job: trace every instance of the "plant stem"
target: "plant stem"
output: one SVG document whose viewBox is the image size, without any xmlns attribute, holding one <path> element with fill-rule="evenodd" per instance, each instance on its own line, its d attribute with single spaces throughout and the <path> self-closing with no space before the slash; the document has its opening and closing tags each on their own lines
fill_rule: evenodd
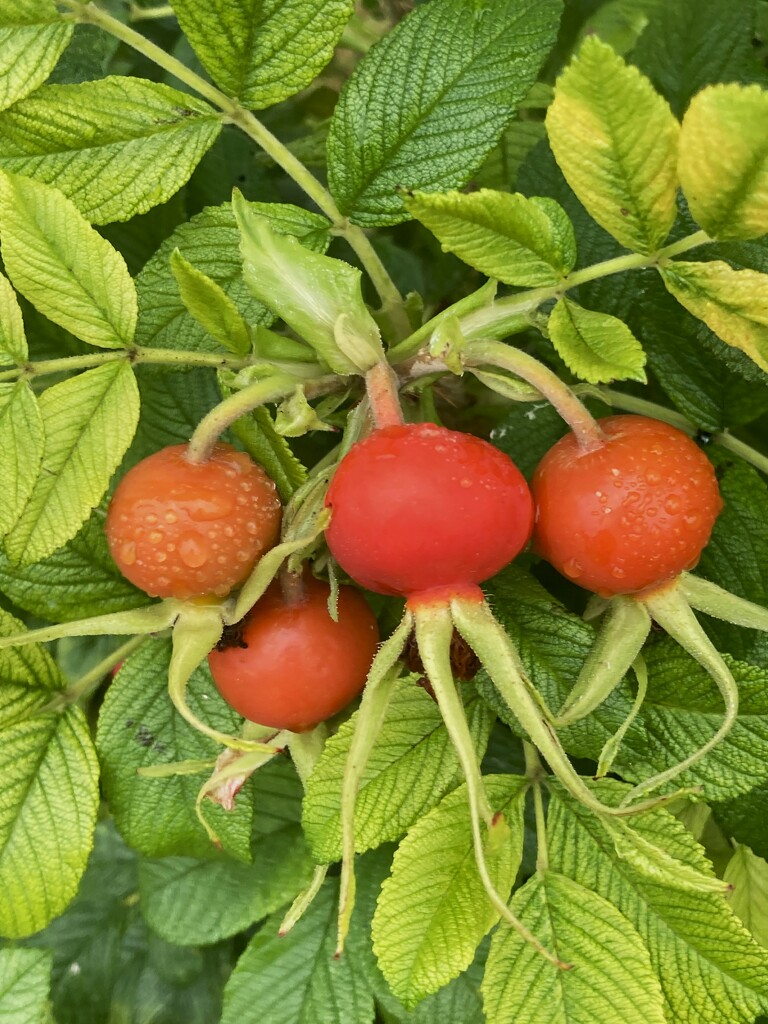
<svg viewBox="0 0 768 1024">
<path fill-rule="evenodd" d="M 545 774 L 538 752 L 534 746 L 526 741 L 523 741 L 523 748 L 525 757 L 526 775 L 531 780 L 533 793 L 537 840 L 537 857 L 536 866 L 538 871 L 545 871 L 549 869 L 546 824 L 546 817 L 544 808 L 541 782 Z"/>
<path fill-rule="evenodd" d="M 117 38 L 183 82 L 219 109 L 229 122 L 237 126 L 254 141 L 296 182 L 331 221 L 335 232 L 345 238 L 362 263 L 382 301 L 383 310 L 387 312 L 400 336 L 405 337 L 411 330 L 401 296 L 378 255 L 361 228 L 353 224 L 342 214 L 330 193 L 321 183 L 251 112 L 165 51 L 142 35 L 91 3 L 83 3 L 78 0 L 58 0 L 71 10 L 74 20 L 95 25 Z"/>
<path fill-rule="evenodd" d="M 155 7 L 144 8 L 135 3 L 131 3 L 129 10 L 129 21 L 134 22 L 144 20 L 152 20 L 170 17 L 175 17 L 175 13 L 170 5 L 163 5 Z"/>
<path fill-rule="evenodd" d="M 139 635 L 133 637 L 108 655 L 90 670 L 52 700 L 46 710 L 60 710 L 89 696 L 102 682 L 107 674 L 136 650 L 146 641 L 146 635 Z"/>
<path fill-rule="evenodd" d="M 378 429 L 389 426 L 400 425 L 404 423 L 397 390 L 397 378 L 387 362 L 378 362 L 365 375 L 366 390 L 375 424 Z"/>
<path fill-rule="evenodd" d="M 192 367 L 208 367 L 238 371 L 254 363 L 252 357 L 240 358 L 222 354 L 155 348 L 138 348 L 93 352 L 75 356 L 32 362 L 11 369 L 0 371 L 0 382 L 13 380 L 23 377 L 29 379 L 39 376 L 90 368 L 113 361 L 127 360 L 132 364 L 181 365 Z"/>
<path fill-rule="evenodd" d="M 531 384 L 552 404 L 574 433 L 582 450 L 587 451 L 600 447 L 603 442 L 603 435 L 599 425 L 576 395 L 556 374 L 543 364 L 523 351 L 501 342 L 489 340 L 472 342 L 467 347 L 464 359 L 466 365 L 486 365 L 498 367 L 510 372 Z"/>
</svg>

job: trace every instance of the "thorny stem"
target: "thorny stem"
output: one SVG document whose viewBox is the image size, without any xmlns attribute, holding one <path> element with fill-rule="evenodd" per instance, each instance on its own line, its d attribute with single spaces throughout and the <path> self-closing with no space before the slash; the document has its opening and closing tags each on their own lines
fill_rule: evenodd
<svg viewBox="0 0 768 1024">
<path fill-rule="evenodd" d="M 90 695 L 101 683 L 107 674 L 136 650 L 147 640 L 146 634 L 133 637 L 108 655 L 86 673 L 50 701 L 45 710 L 61 710 L 65 707 L 74 704 Z"/>
<path fill-rule="evenodd" d="M 537 870 L 542 872 L 549 869 L 546 823 L 541 782 L 544 776 L 544 771 L 537 749 L 531 744 L 523 740 L 523 747 L 525 759 L 526 775 L 531 781 L 533 793 L 537 840 Z"/>
<path fill-rule="evenodd" d="M 395 325 L 400 336 L 405 337 L 411 330 L 401 296 L 368 238 L 358 226 L 352 224 L 340 211 L 330 193 L 290 151 L 251 112 L 142 35 L 91 3 L 83 3 L 78 0 L 59 0 L 60 4 L 69 9 L 73 20 L 98 26 L 170 73 L 222 111 L 227 122 L 234 124 L 260 146 L 304 191 L 331 221 L 335 232 L 345 238 L 362 263 L 382 301 L 382 307 Z"/>
<path fill-rule="evenodd" d="M 473 342 L 468 345 L 464 360 L 465 364 L 496 366 L 512 373 L 534 386 L 554 407 L 573 432 L 582 451 L 591 451 L 603 445 L 603 435 L 598 423 L 571 389 L 552 371 L 538 360 L 523 351 L 500 342 L 493 340 Z"/>
</svg>

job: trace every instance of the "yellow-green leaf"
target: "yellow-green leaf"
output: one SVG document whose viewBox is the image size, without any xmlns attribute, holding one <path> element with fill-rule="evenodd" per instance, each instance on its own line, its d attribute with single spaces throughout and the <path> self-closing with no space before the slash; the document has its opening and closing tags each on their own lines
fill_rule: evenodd
<svg viewBox="0 0 768 1024">
<path fill-rule="evenodd" d="M 628 65 L 608 46 L 596 37 L 586 39 L 577 56 L 557 81 L 554 100 L 547 113 L 546 124 L 552 149 L 567 181 L 591 216 L 627 248 L 643 253 L 654 253 L 665 240 L 676 217 L 678 123 L 666 102 L 638 70 Z"/>
<path fill-rule="evenodd" d="M 405 201 L 408 212 L 426 226 L 441 242 L 443 250 L 454 253 L 462 260 L 488 276 L 512 285 L 534 287 L 555 284 L 572 269 L 576 258 L 576 247 L 572 225 L 566 213 L 554 200 L 545 198 L 527 198 L 522 195 L 484 189 L 471 193 L 416 193 Z"/>
<path fill-rule="evenodd" d="M 71 38 L 74 26 L 61 20 L 52 0 L 0 0 L 0 111 L 5 109 L 38 88 L 48 77 Z"/>
<path fill-rule="evenodd" d="M 21 310 L 18 303 L 14 289 L 6 278 L 0 273 L 0 364 L 22 364 L 28 357 L 28 350 Z"/>
<path fill-rule="evenodd" d="M 219 284 L 184 258 L 178 248 L 171 253 L 170 265 L 184 305 L 197 322 L 222 346 L 237 355 L 245 355 L 250 351 L 251 341 L 248 325 L 234 302 Z"/>
<path fill-rule="evenodd" d="M 45 448 L 42 467 L 27 507 L 6 541 L 6 553 L 16 563 L 29 564 L 46 557 L 73 537 L 104 494 L 133 437 L 139 415 L 139 395 L 134 373 L 126 361 L 107 363 L 55 385 L 44 392 L 39 401 L 45 432 Z"/>
<path fill-rule="evenodd" d="M 749 269 L 735 270 L 722 260 L 702 263 L 674 261 L 667 264 L 661 271 L 666 288 L 690 312 L 701 320 L 726 343 L 745 352 L 761 369 L 768 372 L 768 275 Z"/>
<path fill-rule="evenodd" d="M 135 331 L 137 315 L 136 292 L 123 258 L 82 216 L 71 201 L 56 189 L 20 176 L 0 174 L 0 234 L 5 267 L 15 287 L 44 315 L 88 343 L 104 348 L 120 348 L 131 344 Z"/>
<path fill-rule="evenodd" d="M 724 874 L 724 881 L 734 886 L 730 900 L 733 910 L 759 943 L 768 948 L 768 862 L 752 852 L 751 848 L 739 844 L 727 865 Z"/>
<path fill-rule="evenodd" d="M 572 300 L 564 297 L 556 304 L 549 318 L 548 326 L 551 342 L 572 372 L 590 383 L 604 383 L 613 380 L 631 379 L 646 382 L 644 369 L 646 357 L 641 345 L 624 322 L 610 315 L 585 309 Z"/>
<path fill-rule="evenodd" d="M 710 236 L 720 239 L 745 239 L 757 237 L 768 232 L 768 92 L 756 85 L 721 84 L 709 87 L 694 96 L 683 119 L 680 138 L 679 169 L 680 180 L 693 217 Z"/>
<path fill-rule="evenodd" d="M 42 419 L 36 398 L 28 382 L 22 381 L 0 384 L 0 442 L 3 454 L 0 464 L 0 536 L 4 535 L 13 527 L 26 506 L 38 475 L 43 454 L 44 436 Z"/>
</svg>

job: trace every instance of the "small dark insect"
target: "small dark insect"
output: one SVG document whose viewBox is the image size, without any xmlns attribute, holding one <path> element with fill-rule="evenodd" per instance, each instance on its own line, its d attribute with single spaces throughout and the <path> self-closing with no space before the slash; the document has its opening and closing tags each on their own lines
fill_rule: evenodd
<svg viewBox="0 0 768 1024">
<path fill-rule="evenodd" d="M 224 651 L 230 648 L 237 647 L 247 649 L 248 645 L 243 639 L 244 623 L 244 619 L 239 622 L 225 626 L 221 638 L 215 646 L 215 650 Z"/>
<path fill-rule="evenodd" d="M 135 738 L 137 743 L 146 748 L 151 747 L 155 742 L 155 738 L 147 726 L 141 723 L 136 730 Z"/>
</svg>

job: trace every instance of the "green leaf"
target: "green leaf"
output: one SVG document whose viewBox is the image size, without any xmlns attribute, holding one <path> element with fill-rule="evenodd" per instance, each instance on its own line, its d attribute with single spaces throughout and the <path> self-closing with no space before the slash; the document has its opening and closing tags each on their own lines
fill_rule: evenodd
<svg viewBox="0 0 768 1024">
<path fill-rule="evenodd" d="M 554 41 L 561 10 L 560 0 L 478 0 L 470 5 L 461 0 L 435 0 L 416 9 L 370 51 L 349 80 L 334 111 L 328 142 L 329 184 L 341 209 L 357 223 L 369 226 L 398 223 L 408 218 L 401 190 L 443 191 L 462 186 L 494 147 L 530 87 Z"/>
<path fill-rule="evenodd" d="M 665 996 L 667 1020 L 680 1024 L 701 1024 L 702 1019 L 740 1024 L 753 1024 L 755 1015 L 768 1006 L 768 952 L 754 942 L 721 895 L 672 889 L 637 873 L 628 862 L 616 859 L 612 841 L 596 817 L 558 789 L 553 789 L 548 818 L 549 867 L 613 904 L 642 936 Z M 676 858 L 702 871 L 712 870 L 702 850 L 685 827 L 665 810 L 657 810 L 632 820 L 632 827 Z M 618 801 L 628 788 L 617 783 L 604 782 L 595 788 L 602 800 Z"/>
<path fill-rule="evenodd" d="M 448 795 L 410 830 L 395 854 L 390 878 L 384 882 L 372 925 L 372 938 L 379 966 L 396 996 L 410 1009 L 427 994 L 433 993 L 470 965 L 479 942 L 500 917 L 486 896 L 475 862 L 466 789 L 464 785 Z M 523 806 L 529 780 L 518 776 L 486 776 L 484 782 L 493 809 L 504 813 L 510 837 L 495 850 L 487 850 L 488 869 L 502 898 L 508 897 L 520 864 L 523 838 Z"/>
<path fill-rule="evenodd" d="M 181 27 L 204 66 L 218 86 L 245 106 L 259 109 L 278 103 L 309 85 L 331 59 L 344 27 L 354 9 L 354 0 L 259 0 L 247 3 L 233 3 L 229 0 L 176 0 L 173 8 Z"/>
<path fill-rule="evenodd" d="M 0 935 L 16 939 L 36 932 L 63 911 L 76 892 L 90 850 L 99 800 L 98 764 L 85 717 L 79 708 L 69 707 L 62 713 L 45 712 L 45 706 L 63 681 L 45 652 L 34 644 L 22 653 L 10 649 L 0 660 L 0 774 L 4 782 L 0 798 L 0 884 L 4 897 L 0 905 Z M 5 635 L 22 630 L 22 624 L 3 613 L 0 624 Z"/>
<path fill-rule="evenodd" d="M 512 285 L 535 287 L 558 283 L 573 267 L 576 257 L 576 245 L 572 226 L 565 212 L 552 199 L 530 198 L 521 195 L 483 189 L 469 194 L 457 192 L 442 194 L 417 193 L 406 200 L 407 211 L 436 235 L 444 251 L 452 252 L 465 262 L 488 276 Z"/>
<path fill-rule="evenodd" d="M 353 374 L 366 371 L 383 357 L 380 333 L 362 298 L 361 271 L 340 260 L 309 251 L 292 234 L 284 234 L 236 191 L 233 200 L 233 210 L 239 226 L 244 279 L 255 297 L 280 317 L 289 327 L 310 344 L 324 362 L 339 374 Z"/>
<path fill-rule="evenodd" d="M 91 223 L 126 220 L 168 200 L 188 179 L 221 130 L 221 116 L 203 100 L 161 84 L 121 75 L 73 85 L 47 85 L 0 115 L 0 169 L 29 177 L 62 190 Z"/>
<path fill-rule="evenodd" d="M 144 917 L 153 929 L 166 940 L 181 945 L 207 944 L 241 931 L 277 910 L 296 895 L 311 880 L 313 863 L 300 828 L 300 816 L 302 788 L 293 766 L 284 761 L 272 761 L 258 770 L 252 781 L 255 814 L 251 865 L 229 859 L 197 860 L 190 857 L 173 857 L 141 862 L 139 870 L 139 889 Z"/>
<path fill-rule="evenodd" d="M 692 216 L 711 237 L 722 239 L 755 238 L 768 232 L 768 92 L 756 85 L 747 87 L 732 84 L 712 86 L 697 94 L 690 103 L 682 122 L 678 168 L 682 187 L 688 201 Z"/>
<path fill-rule="evenodd" d="M 251 340 L 248 326 L 234 302 L 218 284 L 190 263 L 176 249 L 172 253 L 170 263 L 172 272 L 176 280 L 183 303 L 194 318 L 221 346 L 237 355 L 247 355 L 251 348 Z"/>
<path fill-rule="evenodd" d="M 28 564 L 47 557 L 74 536 L 107 490 L 111 476 L 119 466 L 136 428 L 139 412 L 139 395 L 133 371 L 126 361 L 106 363 L 48 388 L 40 397 L 39 406 L 45 433 L 45 446 L 41 470 L 25 510 L 6 540 L 6 553 L 16 563 Z"/>
<path fill-rule="evenodd" d="M 15 287 L 44 315 L 90 344 L 107 348 L 121 348 L 131 344 L 136 324 L 136 294 L 124 261 L 118 252 L 92 228 L 71 202 L 54 188 L 14 175 L 0 175 L 0 230 L 2 234 L 2 253 L 7 271 Z"/>
<path fill-rule="evenodd" d="M 49 0 L 4 0 L 0 5 L 0 111 L 5 109 L 35 90 L 46 80 L 72 37 L 73 26 L 62 21 L 53 2 Z"/>
<path fill-rule="evenodd" d="M 597 38 L 587 38 L 575 59 L 558 79 L 554 100 L 547 113 L 546 124 L 552 149 L 567 181 L 593 218 L 626 247 L 642 253 L 654 253 L 666 239 L 675 220 L 677 179 L 676 158 L 679 127 L 666 102 L 653 89 L 650 82 Z"/>
<path fill-rule="evenodd" d="M 202 948 L 184 948 L 168 944 L 145 926 L 137 899 L 137 859 L 135 853 L 125 846 L 109 823 L 97 825 L 95 846 L 76 898 L 64 914 L 28 942 L 53 953 L 52 1002 L 57 1024 L 102 1024 L 110 1019 L 135 1024 L 210 1024 L 220 1017 L 222 992 L 234 952 L 228 943 Z"/>
<path fill-rule="evenodd" d="M 355 829 L 356 850 L 361 852 L 398 838 L 461 781 L 459 764 L 435 702 L 415 682 L 415 677 L 409 676 L 397 681 L 388 712 L 363 774 L 356 802 Z M 341 858 L 341 834 L 340 811 L 343 772 L 357 720 L 356 712 L 328 742 L 308 781 L 303 813 L 304 829 L 318 862 L 331 862 Z M 479 753 L 485 749 L 492 724 L 492 716 L 470 689 L 465 695 L 465 711 Z"/>
<path fill-rule="evenodd" d="M 0 536 L 4 536 L 18 521 L 30 497 L 41 466 L 44 444 L 44 428 L 37 400 L 27 380 L 20 380 L 14 384 L 0 384 L 0 431 L 4 452 L 0 465 L 0 493 L 4 494 L 0 508 Z"/>
<path fill-rule="evenodd" d="M 549 950 L 574 967 L 564 971 L 547 962 L 511 928 L 499 929 L 492 942 L 482 989 L 488 1024 L 513 1024 L 523 1018 L 527 1024 L 613 1024 L 618 1020 L 633 1024 L 665 1024 L 662 994 L 641 936 L 609 901 L 561 874 L 549 870 L 533 876 L 515 895 L 510 908 L 527 925 Z"/>
<path fill-rule="evenodd" d="M 742 921 L 756 940 L 763 946 L 768 947 L 768 862 L 762 858 L 755 855 L 747 846 L 738 845 L 725 870 L 724 880 L 734 886 L 730 901 L 734 912 Z"/>
<path fill-rule="evenodd" d="M 28 359 L 28 348 L 24 330 L 22 315 L 14 290 L 6 278 L 0 273 L 0 364 L 20 365 Z"/>
<path fill-rule="evenodd" d="M 266 408 L 260 407 L 249 416 L 239 418 L 231 427 L 232 431 L 255 461 L 264 467 L 277 486 L 283 500 L 287 501 L 301 484 L 305 482 L 307 474 L 303 465 L 293 453 L 287 441 L 276 432 L 272 417 Z"/>
<path fill-rule="evenodd" d="M 26 949 L 0 949 L 0 1014 L 5 1024 L 45 1024 L 47 1017 L 47 1004 L 51 963 L 51 956 L 46 951 Z"/>
<path fill-rule="evenodd" d="M 768 371 L 768 275 L 747 269 L 734 271 L 725 261 L 701 262 L 670 261 L 660 271 L 667 289 L 687 310 L 700 319 L 725 342 L 743 351 L 764 371 Z"/>
<path fill-rule="evenodd" d="M 48 557 L 30 566 L 16 566 L 0 552 L 0 590 L 19 608 L 53 622 L 66 621 L 147 606 L 147 595 L 128 582 L 120 573 L 109 552 L 104 531 L 104 513 L 97 510 L 72 540 Z"/>
<path fill-rule="evenodd" d="M 231 203 L 217 207 L 208 207 L 175 230 L 152 257 L 137 278 L 140 312 L 135 343 L 147 346 L 216 352 L 221 348 L 191 315 L 184 304 L 170 268 L 170 255 L 177 247 L 185 259 L 220 286 L 236 306 L 247 323 L 269 325 L 275 320 L 275 314 L 254 298 L 243 279 L 242 261 L 239 251 L 240 238 Z M 306 248 L 316 252 L 324 252 L 329 241 L 327 218 L 288 204 L 253 203 L 249 205 L 282 232 L 296 236 Z"/>
<path fill-rule="evenodd" d="M 206 858 L 214 857 L 217 853 L 196 816 L 193 804 L 206 775 L 150 778 L 137 775 L 137 768 L 188 760 L 215 759 L 221 748 L 183 721 L 172 706 L 166 687 L 171 648 L 169 641 L 151 639 L 126 661 L 107 693 L 99 716 L 97 743 L 103 771 L 103 786 L 118 828 L 129 844 L 149 858 L 179 855 Z M 247 863 L 250 859 L 250 835 L 253 810 L 249 783 L 239 793 L 233 812 L 207 800 L 202 809 L 227 851 Z M 205 663 L 193 673 L 187 696 L 193 712 L 218 730 L 230 734 L 237 731 L 241 719 L 219 698 Z"/>
<path fill-rule="evenodd" d="M 585 309 L 566 296 L 558 301 L 549 317 L 548 330 L 553 345 L 570 370 L 577 376 L 591 383 L 605 383 L 617 379 L 630 379 L 646 383 L 644 368 L 646 360 L 642 346 L 623 321 L 613 316 Z"/>
<path fill-rule="evenodd" d="M 673 3 L 663 2 L 657 6 L 632 55 L 633 62 L 651 78 L 670 103 L 676 116 L 682 116 L 692 97 L 707 85 L 718 82 L 755 80 L 760 75 L 753 44 L 756 5 L 754 0 L 730 0 L 725 4 L 720 0 L 677 0 Z"/>
<path fill-rule="evenodd" d="M 277 936 L 281 915 L 268 920 L 251 941 L 238 962 L 226 987 L 221 1024 L 242 1024 L 257 1006 L 260 1018 L 276 1024 L 373 1024 L 374 1006 L 365 975 L 360 972 L 353 958 L 347 955 L 335 960 L 337 884 L 327 882 L 297 925 L 283 938 Z"/>
</svg>

